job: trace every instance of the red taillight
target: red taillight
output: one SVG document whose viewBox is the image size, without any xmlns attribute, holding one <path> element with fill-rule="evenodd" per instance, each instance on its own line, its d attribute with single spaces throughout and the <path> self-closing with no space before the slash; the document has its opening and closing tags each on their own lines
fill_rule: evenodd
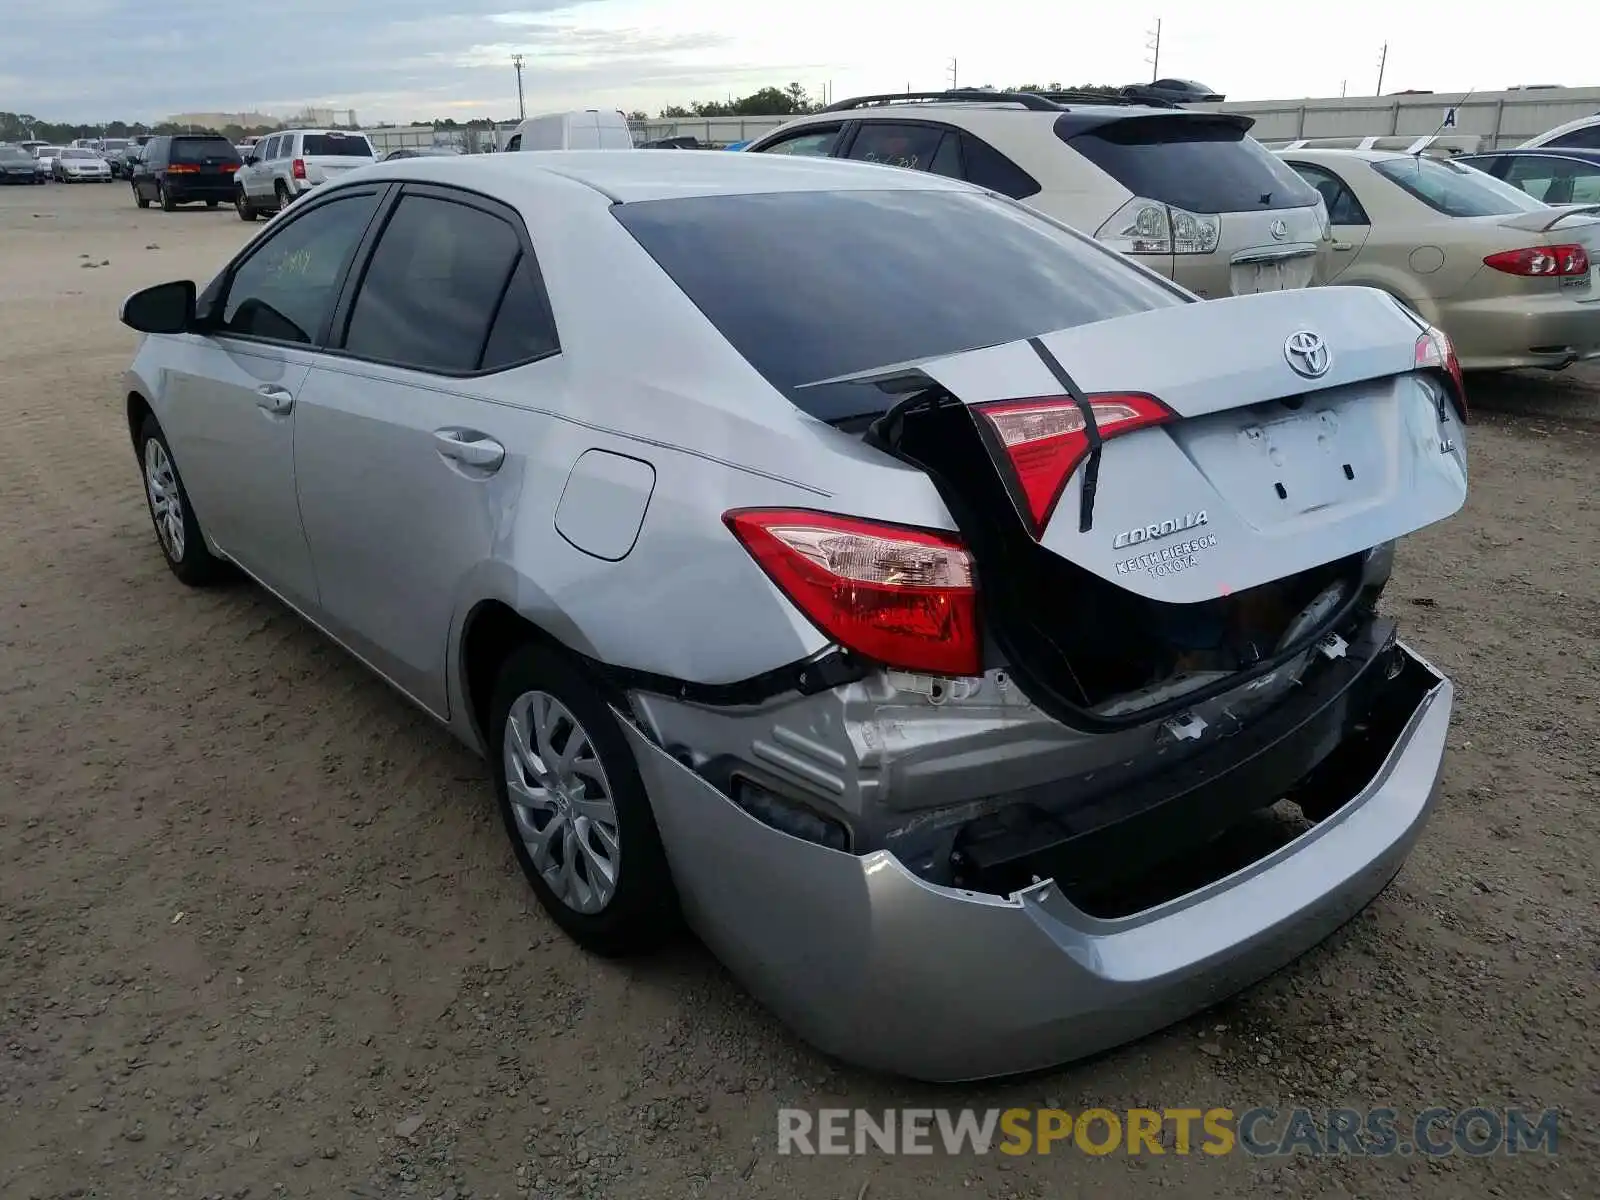
<svg viewBox="0 0 1600 1200">
<path fill-rule="evenodd" d="M 1009 460 L 1021 499 L 1034 526 L 1035 536 L 1042 534 L 1071 476 L 1092 447 L 1083 414 L 1073 399 L 1062 395 L 1000 401 L 974 405 L 973 409 L 990 424 Z M 1174 413 L 1154 397 L 1142 394 L 1100 393 L 1086 396 L 1102 441 L 1173 419 Z"/>
<path fill-rule="evenodd" d="M 303 159 L 297 158 L 293 160 L 291 169 L 293 178 L 303 180 L 307 178 L 305 165 Z"/>
<path fill-rule="evenodd" d="M 1466 420 L 1468 411 L 1464 381 L 1457 354 L 1450 339 L 1442 330 L 1431 327 L 1416 341 L 1414 358 L 1416 368 L 1442 371 L 1448 375 L 1454 387 L 1461 418 Z"/>
<path fill-rule="evenodd" d="M 1552 246 L 1503 251 L 1484 257 L 1484 263 L 1494 269 L 1510 274 L 1528 277 L 1558 277 L 1586 275 L 1591 267 L 1587 249 L 1578 243 Z"/>
<path fill-rule="evenodd" d="M 167 169 L 168 174 L 183 174 L 198 173 L 199 169 L 197 166 L 185 164 L 170 164 Z"/>
<path fill-rule="evenodd" d="M 973 676 L 983 672 L 972 558 L 954 535 L 805 510 L 774 510 L 733 510 L 724 515 L 725 523 L 786 597 L 830 638 L 857 654 L 888 666 L 940 675 Z"/>
</svg>

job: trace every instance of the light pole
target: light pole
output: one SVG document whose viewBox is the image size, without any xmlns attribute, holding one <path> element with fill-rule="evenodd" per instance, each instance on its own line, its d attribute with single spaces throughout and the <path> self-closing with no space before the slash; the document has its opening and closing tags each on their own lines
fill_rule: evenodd
<svg viewBox="0 0 1600 1200">
<path fill-rule="evenodd" d="M 511 56 L 516 74 L 519 111 L 519 121 L 525 119 L 524 95 L 523 90 L 523 72 L 524 56 L 518 53 Z"/>
</svg>

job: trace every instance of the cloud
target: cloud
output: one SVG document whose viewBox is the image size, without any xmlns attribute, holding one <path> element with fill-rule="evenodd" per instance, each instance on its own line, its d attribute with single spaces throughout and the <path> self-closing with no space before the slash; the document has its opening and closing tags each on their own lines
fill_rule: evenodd
<svg viewBox="0 0 1600 1200">
<path fill-rule="evenodd" d="M 438 114 L 509 117 L 516 112 L 516 81 L 509 56 L 524 54 L 524 85 L 529 112 L 584 106 L 647 107 L 773 83 L 786 69 L 744 61 L 732 37 L 714 28 L 652 26 L 650 17 L 673 15 L 674 9 L 598 0 L 430 0 L 277 0 L 236 20 L 212 0 L 51 0 L 6 21 L 7 106 L 53 120 L 158 120 L 180 111 L 261 111 L 286 115 L 306 105 L 355 110 L 362 121 L 423 119 Z"/>
</svg>

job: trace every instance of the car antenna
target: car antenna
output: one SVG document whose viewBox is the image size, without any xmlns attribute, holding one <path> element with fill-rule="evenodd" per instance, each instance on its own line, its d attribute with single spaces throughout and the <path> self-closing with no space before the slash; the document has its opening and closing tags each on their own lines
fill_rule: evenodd
<svg viewBox="0 0 1600 1200">
<path fill-rule="evenodd" d="M 1420 160 L 1425 146 L 1440 134 L 1445 127 L 1454 127 L 1454 118 L 1459 108 L 1465 105 L 1467 101 L 1476 90 L 1475 86 L 1464 93 L 1459 101 L 1447 108 L 1444 117 L 1434 131 L 1426 139 L 1420 140 L 1413 156 L 1417 159 L 1417 167 L 1420 172 Z"/>
</svg>

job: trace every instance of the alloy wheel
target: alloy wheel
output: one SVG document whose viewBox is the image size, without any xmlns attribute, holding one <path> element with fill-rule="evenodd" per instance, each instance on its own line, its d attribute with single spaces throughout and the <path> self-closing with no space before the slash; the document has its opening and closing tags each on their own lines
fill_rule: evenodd
<svg viewBox="0 0 1600 1200">
<path fill-rule="evenodd" d="M 165 552 L 174 563 L 182 563 L 185 551 L 185 540 L 183 508 L 175 471 L 165 448 L 156 437 L 146 440 L 144 458 L 147 492 L 157 534 Z"/>
<path fill-rule="evenodd" d="M 616 893 L 620 855 L 617 813 L 610 784 L 588 732 L 562 702 L 546 692 L 535 690 L 522 694 L 511 705 L 505 727 L 503 751 L 507 791 L 517 831 L 536 871 L 558 900 L 577 913 L 594 914 L 606 908 Z"/>
</svg>

